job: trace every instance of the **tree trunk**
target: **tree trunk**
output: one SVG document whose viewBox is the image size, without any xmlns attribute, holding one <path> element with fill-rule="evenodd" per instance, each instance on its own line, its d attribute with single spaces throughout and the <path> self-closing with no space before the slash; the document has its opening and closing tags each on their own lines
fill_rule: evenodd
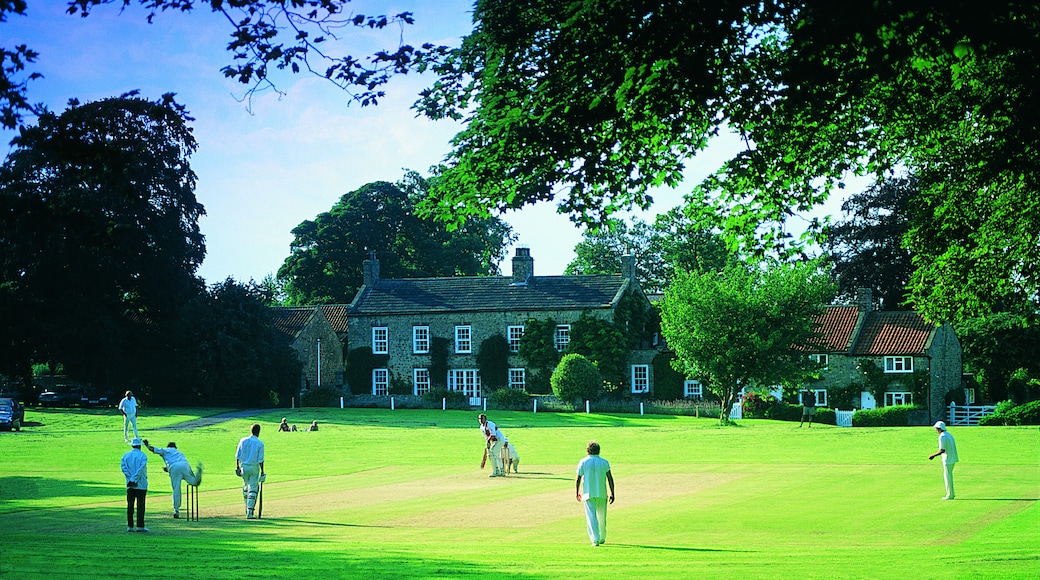
<svg viewBox="0 0 1040 580">
<path fill-rule="evenodd" d="M 726 387 L 721 398 L 721 407 L 719 420 L 720 426 L 726 426 L 732 424 L 730 417 L 735 397 L 735 390 L 730 387 Z"/>
</svg>

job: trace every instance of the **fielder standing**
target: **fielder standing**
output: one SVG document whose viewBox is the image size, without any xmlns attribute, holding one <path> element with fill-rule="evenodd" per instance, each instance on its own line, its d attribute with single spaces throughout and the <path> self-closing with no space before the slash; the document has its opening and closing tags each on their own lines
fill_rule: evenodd
<svg viewBox="0 0 1040 580">
<path fill-rule="evenodd" d="M 123 455 L 121 461 L 121 468 L 126 480 L 127 516 L 127 532 L 134 532 L 135 517 L 135 503 L 137 532 L 148 532 L 149 530 L 145 525 L 145 515 L 146 497 L 148 485 L 147 476 L 147 466 L 148 458 L 141 450 L 142 441 L 136 437 L 131 443 L 132 449 Z"/>
<path fill-rule="evenodd" d="M 930 455 L 929 461 L 942 454 L 944 482 L 945 484 L 946 494 L 941 500 L 953 500 L 955 497 L 953 475 L 953 469 L 958 460 L 958 455 L 956 445 L 953 436 L 949 434 L 943 421 L 938 421 L 933 425 L 938 434 L 938 444 L 939 448 L 937 452 Z"/>
<path fill-rule="evenodd" d="M 243 495 L 248 519 L 255 519 L 254 511 L 260 482 L 265 481 L 264 464 L 264 444 L 259 438 L 261 427 L 259 423 L 254 423 L 251 428 L 251 435 L 240 439 L 236 453 L 236 474 L 243 478 Z"/>
<path fill-rule="evenodd" d="M 497 477 L 505 475 L 502 459 L 502 451 L 505 441 L 505 437 L 494 422 L 488 420 L 485 414 L 481 413 L 478 416 L 481 431 L 485 438 L 487 456 L 492 464 L 492 472 L 488 477 Z"/>
<path fill-rule="evenodd" d="M 575 483 L 577 501 L 584 501 L 588 535 L 594 547 L 605 543 L 607 505 L 614 503 L 614 482 L 611 472 L 609 462 L 599 456 L 601 446 L 595 441 L 590 441 L 586 448 L 587 456 L 580 461 L 577 468 L 577 475 Z M 609 495 L 606 493 L 609 484 Z"/>
<path fill-rule="evenodd" d="M 197 473 L 193 472 L 184 454 L 177 449 L 175 442 L 169 442 L 166 448 L 156 448 L 150 445 L 146 438 L 143 445 L 152 452 L 161 456 L 166 464 L 166 470 L 169 474 L 173 493 L 173 500 L 174 518 L 179 518 L 179 511 L 182 501 L 181 480 L 185 481 L 189 485 L 199 486 L 202 478 L 203 466 L 200 461 L 197 465 Z"/>
<path fill-rule="evenodd" d="M 124 417 L 124 440 L 129 443 L 128 432 L 128 426 L 132 426 L 135 439 L 139 438 L 137 423 L 137 402 L 131 390 L 127 390 L 124 397 L 119 403 L 118 408 L 122 413 Z"/>
</svg>

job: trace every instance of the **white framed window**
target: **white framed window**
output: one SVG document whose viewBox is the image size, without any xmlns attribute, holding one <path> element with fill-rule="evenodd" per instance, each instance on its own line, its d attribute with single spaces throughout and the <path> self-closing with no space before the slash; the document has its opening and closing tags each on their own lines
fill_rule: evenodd
<svg viewBox="0 0 1040 580">
<path fill-rule="evenodd" d="M 522 390 L 526 390 L 526 368 L 510 368 L 508 371 L 508 387 L 511 389 Z"/>
<path fill-rule="evenodd" d="M 372 350 L 373 354 L 388 354 L 388 327 L 372 327 Z"/>
<path fill-rule="evenodd" d="M 828 370 L 829 366 L 829 354 L 812 354 L 808 356 L 810 360 L 817 364 L 820 370 Z"/>
<path fill-rule="evenodd" d="M 431 384 L 429 368 L 413 368 L 413 391 L 414 395 L 420 396 L 430 391 Z"/>
<path fill-rule="evenodd" d="M 477 369 L 451 369 L 448 374 L 448 389 L 461 392 L 467 396 L 473 398 L 481 396 L 479 374 Z"/>
<path fill-rule="evenodd" d="M 965 388 L 965 400 L 966 404 L 970 405 L 975 404 L 976 400 L 975 395 L 975 388 Z"/>
<path fill-rule="evenodd" d="M 884 359 L 884 373 L 913 373 L 913 357 L 905 356 L 886 356 Z"/>
<path fill-rule="evenodd" d="M 649 365 L 632 365 L 631 370 L 631 393 L 649 393 Z"/>
<path fill-rule="evenodd" d="M 429 353 L 430 349 L 430 327 L 425 325 L 423 326 L 413 326 L 413 354 L 422 354 Z"/>
<path fill-rule="evenodd" d="M 518 353 L 520 348 L 520 343 L 524 333 L 525 327 L 521 325 L 522 326 L 507 326 L 507 337 L 510 353 Z"/>
<path fill-rule="evenodd" d="M 389 372 L 387 368 L 377 368 L 372 370 L 372 381 L 373 395 L 384 396 L 389 394 Z"/>
<path fill-rule="evenodd" d="M 472 343 L 471 326 L 466 325 L 462 326 L 455 326 L 455 353 L 460 354 L 467 354 L 472 352 Z"/>
<path fill-rule="evenodd" d="M 699 399 L 703 398 L 703 387 L 700 381 L 694 380 L 684 380 L 684 398 L 690 398 Z"/>
<path fill-rule="evenodd" d="M 809 389 L 815 396 L 815 407 L 827 407 L 827 393 L 826 389 Z M 798 396 L 798 400 L 799 404 L 804 404 L 803 397 L 803 393 L 799 391 Z"/>
<path fill-rule="evenodd" d="M 913 404 L 912 393 L 908 392 L 886 392 L 884 395 L 884 406 L 903 405 L 909 405 Z"/>
<path fill-rule="evenodd" d="M 568 347 L 570 340 L 570 335 L 571 325 L 568 324 L 564 325 L 557 325 L 554 336 L 554 346 L 558 352 L 563 352 Z"/>
</svg>

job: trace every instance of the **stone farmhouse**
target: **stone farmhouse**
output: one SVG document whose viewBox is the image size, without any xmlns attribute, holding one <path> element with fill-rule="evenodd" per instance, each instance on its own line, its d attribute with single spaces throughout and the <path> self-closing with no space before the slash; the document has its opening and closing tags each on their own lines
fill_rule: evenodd
<svg viewBox="0 0 1040 580">
<path fill-rule="evenodd" d="M 569 345 L 571 324 L 583 315 L 612 320 L 619 301 L 632 290 L 651 308 L 634 277 L 634 258 L 625 257 L 620 275 L 536 276 L 529 248 L 518 248 L 512 258 L 512 276 L 423 278 L 419 279 L 382 279 L 379 275 L 379 262 L 374 256 L 364 262 L 364 283 L 347 311 L 347 349 L 367 346 L 386 363 L 372 371 L 371 395 L 387 395 L 393 380 L 398 384 L 406 381 L 413 395 L 422 395 L 444 377 L 431 381 L 432 345 L 436 339 L 448 340 L 447 388 L 465 393 L 475 405 L 483 395 L 477 361 L 478 347 L 488 338 L 500 334 L 507 339 L 510 352 L 509 358 L 508 388 L 526 389 L 528 376 L 524 360 L 517 354 L 527 320 L 555 320 L 554 347 L 561 352 Z M 652 359 L 658 351 L 648 348 L 629 352 L 629 389 L 635 393 L 649 393 L 653 383 Z"/>
<path fill-rule="evenodd" d="M 332 386 L 338 388 L 343 387 L 344 341 L 346 334 L 346 305 L 324 305 L 322 306 L 290 307 L 275 307 L 271 309 L 275 328 L 285 339 L 295 352 L 302 365 L 300 389 L 305 390 L 322 386 Z"/>
<path fill-rule="evenodd" d="M 946 393 L 962 387 L 962 351 L 954 330 L 948 323 L 937 325 L 927 322 L 919 313 L 904 311 L 874 311 L 870 289 L 860 288 L 855 305 L 829 306 L 819 319 L 822 338 L 817 351 L 810 355 L 824 370 L 821 381 L 811 384 L 819 406 L 827 406 L 827 390 L 857 384 L 865 384 L 864 363 L 874 363 L 882 372 L 882 379 L 887 383 L 881 400 L 876 400 L 867 389 L 861 392 L 861 408 L 907 404 L 918 404 L 927 407 L 930 421 L 944 418 L 946 411 Z M 915 400 L 913 392 L 914 373 L 927 373 L 927 400 Z"/>
</svg>

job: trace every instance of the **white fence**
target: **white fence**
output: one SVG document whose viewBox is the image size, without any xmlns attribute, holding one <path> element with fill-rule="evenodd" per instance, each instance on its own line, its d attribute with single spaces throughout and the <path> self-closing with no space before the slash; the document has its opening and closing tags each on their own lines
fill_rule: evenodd
<svg viewBox="0 0 1040 580">
<path fill-rule="evenodd" d="M 840 427 L 852 427 L 852 419 L 855 409 L 847 411 L 835 409 L 836 425 Z"/>
<path fill-rule="evenodd" d="M 993 413 L 996 407 L 992 406 L 966 405 L 957 406 L 954 402 L 950 402 L 947 424 L 957 426 L 976 426 L 982 417 Z"/>
</svg>

